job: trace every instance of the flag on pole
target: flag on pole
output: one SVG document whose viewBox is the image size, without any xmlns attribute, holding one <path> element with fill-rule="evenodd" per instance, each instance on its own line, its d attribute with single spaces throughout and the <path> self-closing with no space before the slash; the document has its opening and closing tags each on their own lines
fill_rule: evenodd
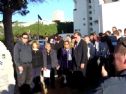
<svg viewBox="0 0 126 94">
<path fill-rule="evenodd" d="M 38 19 L 41 20 L 43 19 L 41 17 L 38 13 Z"/>
</svg>

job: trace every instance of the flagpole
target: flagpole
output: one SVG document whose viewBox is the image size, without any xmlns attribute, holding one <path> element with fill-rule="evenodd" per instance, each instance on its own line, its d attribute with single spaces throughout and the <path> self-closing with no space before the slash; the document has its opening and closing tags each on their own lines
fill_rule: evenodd
<svg viewBox="0 0 126 94">
<path fill-rule="evenodd" d="M 38 19 L 38 41 L 39 39 L 39 17 Z"/>
<path fill-rule="evenodd" d="M 39 38 L 39 20 L 42 20 L 41 16 L 38 14 L 38 40 Z"/>
</svg>

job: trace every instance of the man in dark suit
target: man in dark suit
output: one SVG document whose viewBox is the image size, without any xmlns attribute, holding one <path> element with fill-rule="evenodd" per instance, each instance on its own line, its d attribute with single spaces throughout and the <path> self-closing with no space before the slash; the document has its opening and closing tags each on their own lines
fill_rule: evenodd
<svg viewBox="0 0 126 94">
<path fill-rule="evenodd" d="M 73 76 L 74 80 L 73 81 L 77 88 L 81 87 L 82 88 L 84 84 L 83 81 L 84 83 L 85 72 L 86 74 L 85 70 L 86 72 L 86 66 L 88 58 L 87 55 L 87 45 L 85 41 L 81 39 L 81 34 L 79 32 L 75 32 L 74 35 L 75 42 L 74 51 L 73 50 L 74 54 L 75 64 L 76 65 L 75 70 L 73 74 L 74 78 Z"/>
<path fill-rule="evenodd" d="M 116 74 L 118 74 L 114 77 L 110 77 L 101 82 L 99 86 L 94 90 L 91 91 L 85 94 L 126 94 L 126 37 L 125 39 L 117 43 L 117 46 L 115 47 L 114 54 L 114 61 L 115 61 L 114 63 L 116 71 Z"/>
<path fill-rule="evenodd" d="M 74 34 L 75 42 L 74 53 L 76 65 L 77 70 L 80 70 L 85 69 L 85 64 L 86 64 L 88 59 L 87 54 L 87 45 L 85 41 L 81 39 L 81 34 L 79 32 L 75 32 Z"/>
</svg>

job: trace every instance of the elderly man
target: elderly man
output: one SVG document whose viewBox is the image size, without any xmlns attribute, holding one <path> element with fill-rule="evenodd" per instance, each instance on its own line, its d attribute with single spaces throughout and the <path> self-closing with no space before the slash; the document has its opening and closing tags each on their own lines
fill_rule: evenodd
<svg viewBox="0 0 126 94">
<path fill-rule="evenodd" d="M 116 77 L 111 77 L 107 79 L 106 79 L 102 82 L 101 83 L 98 88 L 87 94 L 126 94 L 126 38 L 124 39 L 118 43 L 115 49 L 114 54 L 114 62 L 115 60 L 114 64 L 116 69 L 116 73 L 117 73 Z"/>
</svg>

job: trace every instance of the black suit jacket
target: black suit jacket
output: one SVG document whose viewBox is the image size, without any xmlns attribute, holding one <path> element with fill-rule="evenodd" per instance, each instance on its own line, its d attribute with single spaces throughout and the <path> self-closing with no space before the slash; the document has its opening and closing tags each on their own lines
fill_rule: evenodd
<svg viewBox="0 0 126 94">
<path fill-rule="evenodd" d="M 87 63 L 88 58 L 87 55 L 87 46 L 86 42 L 81 39 L 79 43 L 75 49 L 74 47 L 74 56 L 76 64 L 76 67 L 79 68 L 80 68 L 80 64 L 82 64 L 83 62 L 83 64 Z"/>
</svg>

